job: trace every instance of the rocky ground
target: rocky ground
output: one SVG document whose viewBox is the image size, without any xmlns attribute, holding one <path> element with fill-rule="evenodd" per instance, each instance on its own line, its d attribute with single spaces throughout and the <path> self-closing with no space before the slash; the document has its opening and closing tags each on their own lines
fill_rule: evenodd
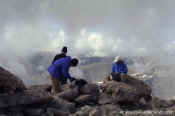
<svg viewBox="0 0 175 116">
<path fill-rule="evenodd" d="M 17 77 L 8 71 L 0 67 L 0 116 L 175 116 L 175 100 L 162 100 L 156 97 L 152 96 L 150 87 L 142 81 L 128 76 L 120 82 L 113 81 L 109 81 L 106 77 L 103 82 L 100 86 L 95 84 L 89 83 L 85 81 L 80 79 L 75 81 L 70 84 L 63 85 L 63 91 L 55 96 L 51 95 L 51 85 L 37 85 L 29 87 L 25 87 L 24 83 Z"/>
</svg>

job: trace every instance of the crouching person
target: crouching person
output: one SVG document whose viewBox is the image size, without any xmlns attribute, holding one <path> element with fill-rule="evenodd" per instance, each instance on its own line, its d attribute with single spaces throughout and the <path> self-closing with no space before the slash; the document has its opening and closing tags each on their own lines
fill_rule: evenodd
<svg viewBox="0 0 175 116">
<path fill-rule="evenodd" d="M 112 72 L 110 78 L 110 80 L 120 81 L 124 80 L 124 78 L 127 74 L 128 71 L 127 66 L 122 59 L 118 56 L 117 57 L 116 56 L 113 64 L 112 67 Z"/>
<path fill-rule="evenodd" d="M 56 60 L 50 67 L 49 65 L 48 72 L 49 72 L 51 76 L 52 86 L 52 94 L 54 95 L 60 92 L 61 92 L 61 88 L 62 80 L 66 80 L 63 78 L 67 78 L 66 79 L 68 78 L 71 82 L 76 79 L 72 77 L 71 77 L 69 73 L 69 71 L 70 67 L 74 67 L 78 65 L 78 59 L 74 58 L 72 60 L 70 56 L 67 56 L 67 57 Z"/>
</svg>

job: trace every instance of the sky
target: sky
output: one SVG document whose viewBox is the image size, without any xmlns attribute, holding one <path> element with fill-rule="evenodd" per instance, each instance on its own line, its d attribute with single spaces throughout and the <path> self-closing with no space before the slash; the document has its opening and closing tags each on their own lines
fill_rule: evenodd
<svg viewBox="0 0 175 116">
<path fill-rule="evenodd" d="M 174 38 L 175 26 L 174 22 L 175 18 L 175 9 L 173 5 L 175 2 L 171 0 L 107 0 L 49 0 L 0 0 L 0 26 L 1 52 L 8 50 L 13 53 L 18 54 L 26 55 L 26 51 L 33 52 L 40 50 L 57 50 L 66 44 L 71 50 L 71 54 L 86 54 L 100 56 L 106 56 L 113 55 L 117 53 L 123 55 L 138 55 L 142 56 L 146 54 L 165 53 L 169 50 L 175 50 L 174 46 L 175 42 Z"/>
<path fill-rule="evenodd" d="M 175 32 L 175 13 L 174 0 L 0 0 L 0 65 L 4 66 L 4 64 L 12 68 L 17 72 L 25 74 L 26 70 L 23 64 L 19 63 L 21 57 L 27 57 L 39 51 L 51 51 L 58 52 L 64 45 L 68 46 L 68 54 L 76 56 L 80 55 L 93 56 L 114 56 L 118 55 L 123 56 L 137 56 L 148 57 L 153 60 L 162 65 L 167 65 L 171 67 L 170 70 L 175 68 L 174 56 L 175 52 L 175 38 L 174 40 Z M 173 76 L 172 70 L 171 73 L 165 72 L 172 76 Z"/>
</svg>

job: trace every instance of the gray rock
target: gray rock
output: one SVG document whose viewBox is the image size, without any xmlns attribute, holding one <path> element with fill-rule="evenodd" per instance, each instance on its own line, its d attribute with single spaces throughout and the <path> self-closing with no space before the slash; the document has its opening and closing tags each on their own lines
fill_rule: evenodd
<svg viewBox="0 0 175 116">
<path fill-rule="evenodd" d="M 46 104 L 50 103 L 53 99 L 52 97 L 48 96 L 44 97 L 46 96 L 38 97 L 37 94 L 33 95 L 29 95 L 24 93 L 18 93 L 14 94 L 0 94 L 0 108 L 3 108 L 12 107 L 25 105 L 26 106 L 35 104 L 33 105 L 39 105 Z"/>
<path fill-rule="evenodd" d="M 56 96 L 66 100 L 68 101 L 72 101 L 78 97 L 79 95 L 79 91 L 78 87 L 74 87 L 76 88 L 66 90 L 57 94 Z"/>
<path fill-rule="evenodd" d="M 50 116 L 68 116 L 69 113 L 61 111 L 60 109 L 51 108 L 47 108 L 47 112 L 49 115 Z"/>
<path fill-rule="evenodd" d="M 40 116 L 43 112 L 44 114 L 44 109 L 39 108 L 41 109 L 35 108 L 31 108 L 24 110 L 24 114 L 28 116 Z"/>
<path fill-rule="evenodd" d="M 95 105 L 97 103 L 96 98 L 94 100 L 94 97 L 90 95 L 82 95 L 80 96 L 76 99 L 75 100 L 76 103 L 80 105 Z"/>
<path fill-rule="evenodd" d="M 6 93 L 11 92 L 9 93 L 15 92 L 22 91 L 26 89 L 26 88 L 22 80 L 8 71 L 4 69 L 1 67 L 0 68 L 0 93 Z"/>
<path fill-rule="evenodd" d="M 175 106 L 175 100 L 163 100 L 156 97 L 153 97 L 152 101 L 151 102 L 152 108 L 155 109 L 164 109 L 173 108 L 171 107 Z"/>
<path fill-rule="evenodd" d="M 99 104 L 103 105 L 108 104 L 113 104 L 115 102 L 113 100 L 115 99 L 111 98 L 113 97 L 109 95 L 104 93 L 101 93 L 99 99 Z"/>
<path fill-rule="evenodd" d="M 40 96 L 50 96 L 51 94 L 51 85 L 46 84 L 42 85 L 34 85 L 27 88 L 29 89 L 25 90 L 25 92 L 32 93 L 38 93 L 36 94 L 40 93 Z"/>
<path fill-rule="evenodd" d="M 85 94 L 94 95 L 99 95 L 99 89 L 98 85 L 94 84 L 86 84 L 84 87 L 80 88 L 80 90 L 81 94 Z"/>
<path fill-rule="evenodd" d="M 138 102 L 140 97 L 139 94 L 140 93 L 137 93 L 136 89 L 131 86 L 124 83 L 121 83 L 113 81 L 110 81 L 106 83 L 103 86 L 103 92 L 107 94 L 112 96 L 116 103 L 121 102 L 132 102 L 130 103 Z"/>
<path fill-rule="evenodd" d="M 21 112 L 9 112 L 5 115 L 10 116 L 26 116 Z"/>
<path fill-rule="evenodd" d="M 5 114 L 0 114 L 0 116 L 8 116 Z"/>
<path fill-rule="evenodd" d="M 72 116 L 89 116 L 89 114 L 94 108 L 89 106 L 85 106 L 83 107 L 78 111 L 76 113 L 69 115 Z"/>
<path fill-rule="evenodd" d="M 62 111 L 70 113 L 74 113 L 76 110 L 75 104 L 67 101 L 58 97 L 59 96 L 55 96 L 53 101 L 49 104 L 50 107 L 60 109 Z"/>
<path fill-rule="evenodd" d="M 100 109 L 96 108 L 92 110 L 89 114 L 89 116 L 102 116 L 102 111 Z"/>
<path fill-rule="evenodd" d="M 115 116 L 119 115 L 120 111 L 122 111 L 120 107 L 121 106 L 109 104 L 105 104 L 107 105 L 100 106 L 100 110 L 101 110 L 103 115 L 106 116 L 112 115 L 110 116 L 112 116 L 113 113 L 118 114 Z"/>
<path fill-rule="evenodd" d="M 152 100 L 151 99 L 151 94 L 152 92 L 151 87 L 150 87 L 145 83 L 141 80 L 137 79 L 136 79 L 128 75 L 126 75 L 122 78 L 124 78 L 122 81 L 122 82 L 131 86 L 135 88 L 137 92 L 138 94 L 139 92 L 140 97 L 144 97 L 146 101 Z"/>
<path fill-rule="evenodd" d="M 24 90 L 24 92 L 25 94 L 30 96 L 30 95 L 39 97 L 43 97 L 43 96 L 47 97 L 51 96 L 51 93 L 41 89 L 32 89 L 34 90 L 29 89 L 28 90 Z"/>
<path fill-rule="evenodd" d="M 46 96 L 41 97 L 35 96 L 29 96 L 25 95 L 27 96 L 22 96 L 20 101 L 19 99 L 17 102 L 17 104 L 22 105 L 34 105 L 32 104 L 37 105 L 49 104 L 53 99 L 51 96 L 47 97 L 49 96 L 44 97 Z"/>
<path fill-rule="evenodd" d="M 17 106 L 13 107 L 9 107 L 8 110 L 10 112 L 23 112 L 24 109 L 26 109 L 22 106 Z"/>
<path fill-rule="evenodd" d="M 120 111 L 122 111 L 118 105 L 113 105 L 109 104 L 107 105 L 97 106 L 95 107 L 85 106 L 80 109 L 80 110 L 75 113 L 69 116 L 121 116 L 119 115 Z"/>
<path fill-rule="evenodd" d="M 45 84 L 41 85 L 33 85 L 27 88 L 30 90 L 41 90 L 49 92 L 51 92 L 51 88 L 52 86 L 48 84 Z"/>
<path fill-rule="evenodd" d="M 99 87 L 99 86 L 95 84 L 87 84 L 81 88 L 80 89 L 80 94 L 83 94 L 92 96 L 94 101 L 96 101 L 97 104 L 98 102 L 100 94 Z"/>
<path fill-rule="evenodd" d="M 135 103 L 139 103 L 139 100 L 142 98 L 149 102 L 151 99 L 151 88 L 146 84 L 143 81 L 139 80 L 138 80 L 127 75 L 124 75 L 121 80 L 122 81 L 114 81 L 108 80 L 109 77 L 102 82 L 104 82 L 101 86 L 102 92 L 107 93 L 105 94 L 111 95 L 116 102 Z"/>
</svg>

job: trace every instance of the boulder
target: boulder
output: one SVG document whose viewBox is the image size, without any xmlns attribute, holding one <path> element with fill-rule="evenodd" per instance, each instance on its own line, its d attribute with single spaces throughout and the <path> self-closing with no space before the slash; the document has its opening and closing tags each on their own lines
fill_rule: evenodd
<svg viewBox="0 0 175 116">
<path fill-rule="evenodd" d="M 50 93 L 46 91 L 37 89 L 33 90 L 31 90 L 27 89 L 29 90 L 24 90 L 24 94 L 27 95 L 31 96 L 29 95 L 33 96 L 42 97 L 47 97 L 51 96 L 51 93 Z"/>
<path fill-rule="evenodd" d="M 152 91 L 150 86 L 149 86 L 145 83 L 144 82 L 144 81 L 137 79 L 134 78 L 128 75 L 125 75 L 123 78 L 125 79 L 122 79 L 122 82 L 131 86 L 134 87 L 141 97 L 144 97 L 146 101 L 150 101 L 151 99 L 151 95 Z"/>
<path fill-rule="evenodd" d="M 102 116 L 102 111 L 98 108 L 94 108 L 89 114 L 89 116 Z"/>
<path fill-rule="evenodd" d="M 76 100 L 75 98 L 75 103 L 76 101 L 77 105 L 83 106 L 81 105 L 93 105 L 97 104 L 96 97 L 94 100 L 94 97 L 90 95 L 83 95 L 79 96 Z"/>
<path fill-rule="evenodd" d="M 43 91 L 51 93 L 51 90 L 52 86 L 48 84 L 45 84 L 41 85 L 33 85 L 27 88 L 28 90 L 37 91 Z"/>
<path fill-rule="evenodd" d="M 34 106 L 38 105 L 41 106 L 47 104 L 48 104 L 53 101 L 53 98 L 50 96 L 41 96 L 43 97 L 39 96 L 35 96 L 25 95 L 23 96 L 22 97 L 21 95 L 20 100 L 17 101 L 17 104 L 27 106 L 36 105 Z"/>
<path fill-rule="evenodd" d="M 94 102 L 95 100 L 97 104 L 99 99 L 100 93 L 99 86 L 95 84 L 86 84 L 86 85 L 80 88 L 80 94 L 83 95 L 84 94 L 85 95 L 89 95 L 93 97 L 94 98 L 92 98 Z"/>
<path fill-rule="evenodd" d="M 8 71 L 4 69 L 1 67 L 0 68 L 0 93 L 16 92 L 20 91 L 18 92 L 20 92 L 26 89 L 26 88 L 22 80 Z"/>
<path fill-rule="evenodd" d="M 69 113 L 59 110 L 61 109 L 51 108 L 47 108 L 47 112 L 48 116 L 68 116 L 69 114 Z"/>
<path fill-rule="evenodd" d="M 50 103 L 53 99 L 52 97 L 48 96 L 43 96 L 41 97 L 36 95 L 32 95 L 21 93 L 17 93 L 15 94 L 0 94 L 0 108 L 6 108 L 10 107 L 23 106 L 37 105 L 41 105 Z"/>
<path fill-rule="evenodd" d="M 124 83 L 117 82 L 113 81 L 108 81 L 110 82 L 106 82 L 103 86 L 102 89 L 103 89 L 102 91 L 107 94 L 112 96 L 116 104 L 117 103 L 133 103 L 138 102 L 140 98 L 139 94 L 134 87 L 131 86 Z"/>
<path fill-rule="evenodd" d="M 156 97 L 153 97 L 152 101 L 150 102 L 152 107 L 152 108 L 156 110 L 157 109 L 166 109 L 171 108 L 175 106 L 175 100 L 166 100 L 160 99 Z"/>
<path fill-rule="evenodd" d="M 72 89 L 68 89 L 64 91 L 57 94 L 56 95 L 56 96 L 66 100 L 68 101 L 72 101 L 78 97 L 79 95 L 79 91 L 78 87 L 76 87 Z"/>
<path fill-rule="evenodd" d="M 8 116 L 5 114 L 0 114 L 0 116 Z"/>
<path fill-rule="evenodd" d="M 106 77 L 104 80 L 102 85 L 101 86 L 102 92 L 103 92 L 109 95 L 113 96 L 114 100 L 120 102 L 126 102 L 126 103 L 130 102 L 135 103 L 139 102 L 140 99 L 143 98 L 148 102 L 151 100 L 151 88 L 146 84 L 142 81 L 131 77 L 127 75 L 123 75 L 121 79 L 121 81 L 114 81 L 110 80 L 110 76 Z"/>
<path fill-rule="evenodd" d="M 78 111 L 76 113 L 69 115 L 72 116 L 89 116 L 89 114 L 94 108 L 89 106 L 85 106 L 83 107 Z"/>
<path fill-rule="evenodd" d="M 9 112 L 5 114 L 8 116 L 26 116 L 22 113 L 24 112 Z"/>
<path fill-rule="evenodd" d="M 99 107 L 100 112 L 101 110 L 102 116 L 121 116 L 120 113 L 122 110 L 120 107 L 120 106 L 112 104 L 105 104 L 107 105 L 103 105 Z"/>
<path fill-rule="evenodd" d="M 57 96 L 54 96 L 54 99 L 48 106 L 52 108 L 56 108 L 64 112 L 73 113 L 77 110 L 76 109 L 75 104 L 67 101 Z"/>
<path fill-rule="evenodd" d="M 43 112 L 44 114 L 44 109 L 38 108 L 29 108 L 25 110 L 24 111 L 25 116 L 40 116 Z"/>
<path fill-rule="evenodd" d="M 97 106 L 95 107 L 87 106 L 87 105 L 83 107 L 75 113 L 69 116 L 120 116 L 119 114 L 121 110 L 119 106 L 117 105 L 108 104 L 108 105 Z"/>
<path fill-rule="evenodd" d="M 110 104 L 114 103 L 113 99 L 114 101 L 113 97 L 105 93 L 101 93 L 99 99 L 99 104 L 101 105 Z"/>
</svg>

